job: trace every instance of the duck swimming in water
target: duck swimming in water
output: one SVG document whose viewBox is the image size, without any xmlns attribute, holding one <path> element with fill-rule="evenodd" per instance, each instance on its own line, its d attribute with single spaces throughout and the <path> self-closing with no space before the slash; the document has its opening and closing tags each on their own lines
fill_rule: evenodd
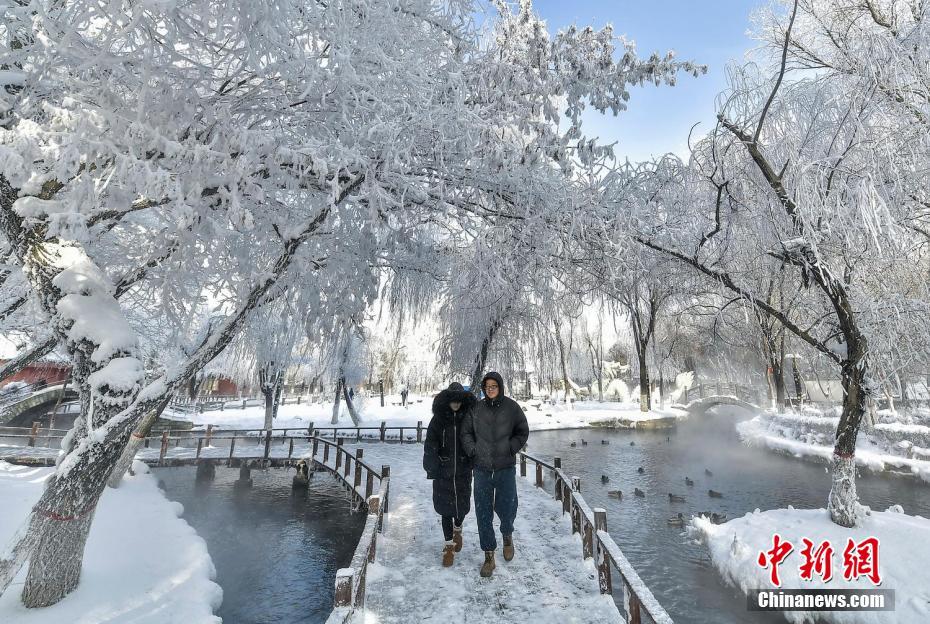
<svg viewBox="0 0 930 624">
<path fill-rule="evenodd" d="M 714 491 L 716 490 L 709 489 L 707 494 L 711 497 L 716 498 L 722 498 L 723 494 L 720 492 Z"/>
<path fill-rule="evenodd" d="M 586 440 L 582 439 L 581 442 L 582 446 L 587 446 L 587 444 L 588 444 Z"/>
<path fill-rule="evenodd" d="M 601 444 L 604 445 L 608 445 L 610 442 L 607 440 L 601 440 Z"/>
<path fill-rule="evenodd" d="M 601 478 L 601 482 L 604 483 L 608 483 L 610 479 L 609 478 L 607 475 L 602 475 Z"/>
<path fill-rule="evenodd" d="M 685 502 L 685 498 L 682 496 L 675 495 L 671 493 L 668 494 L 670 504 L 671 503 L 684 502 Z"/>
<path fill-rule="evenodd" d="M 576 442 L 572 441 L 570 444 L 570 447 L 575 447 L 577 446 Z"/>
<path fill-rule="evenodd" d="M 713 474 L 710 470 L 705 468 L 705 472 L 704 470 L 706 476 L 713 476 Z"/>
<path fill-rule="evenodd" d="M 644 468 L 642 466 L 638 468 L 637 472 L 640 474 L 644 474 L 645 472 Z"/>
<path fill-rule="evenodd" d="M 639 497 L 645 497 L 645 493 L 641 490 L 639 488 L 635 488 L 634 490 L 634 494 Z"/>
<path fill-rule="evenodd" d="M 670 518 L 666 522 L 671 526 L 677 526 L 681 527 L 684 523 L 684 519 L 683 515 L 680 511 L 676 517 Z"/>
<path fill-rule="evenodd" d="M 619 499 L 623 500 L 622 499 L 622 491 L 618 490 L 612 490 L 607 492 L 608 496 L 609 497 Z"/>
<path fill-rule="evenodd" d="M 694 486 L 694 481 L 687 477 L 685 477 L 685 482 L 687 486 Z"/>
<path fill-rule="evenodd" d="M 306 460 L 299 460 L 296 465 L 296 474 L 293 478 L 292 483 L 292 488 L 306 487 L 309 482 L 309 469 Z"/>
</svg>

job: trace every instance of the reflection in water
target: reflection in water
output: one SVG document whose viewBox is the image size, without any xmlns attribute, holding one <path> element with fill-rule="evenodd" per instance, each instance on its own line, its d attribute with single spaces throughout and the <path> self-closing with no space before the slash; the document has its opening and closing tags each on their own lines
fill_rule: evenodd
<svg viewBox="0 0 930 624">
<path fill-rule="evenodd" d="M 291 482 L 295 472 L 278 469 L 252 470 L 253 488 L 238 489 L 233 485 L 239 475 L 238 469 L 218 468 L 213 483 L 195 484 L 195 468 L 156 468 L 155 475 L 165 482 L 167 497 L 183 504 L 185 510 L 183 516 L 205 540 L 217 571 L 217 581 L 223 589 L 224 599 L 218 614 L 227 624 L 304 623 L 324 622 L 332 609 L 335 573 L 337 568 L 348 566 L 364 525 L 365 513 L 354 512 L 343 488 L 328 473 L 317 473 L 310 480 L 309 490 L 292 491 Z"/>
<path fill-rule="evenodd" d="M 734 411 L 695 417 L 671 431 L 630 431 L 604 430 L 532 432 L 528 451 L 544 459 L 559 456 L 567 474 L 581 477 L 581 490 L 588 505 L 606 508 L 609 531 L 652 591 L 677 623 L 735 624 L 785 621 L 782 615 L 746 612 L 744 595 L 724 584 L 709 561 L 705 548 L 682 537 L 681 528 L 669 526 L 667 519 L 681 511 L 687 517 L 698 511 L 723 512 L 732 520 L 756 509 L 786 508 L 789 504 L 799 508 L 825 508 L 831 478 L 824 465 L 803 461 L 741 444 L 733 426 L 748 413 Z M 930 517 L 930 487 L 912 479 L 863 473 L 856 483 L 862 503 L 880 511 L 899 503 L 908 514 Z M 623 492 L 622 500 L 611 499 L 606 492 L 618 489 Z M 683 503 L 669 503 L 669 493 L 686 497 Z M 723 498 L 710 498 L 709 488 L 723 493 Z M 632 496 L 637 487 L 646 493 L 645 499 Z M 686 476 L 695 481 L 693 486 L 686 485 Z M 609 483 L 601 483 L 602 474 L 609 478 Z M 590 443 L 586 447 L 580 444 L 582 437 Z M 600 440 L 610 440 L 610 445 L 601 445 Z M 572 440 L 579 442 L 575 448 L 569 447 Z"/>
</svg>

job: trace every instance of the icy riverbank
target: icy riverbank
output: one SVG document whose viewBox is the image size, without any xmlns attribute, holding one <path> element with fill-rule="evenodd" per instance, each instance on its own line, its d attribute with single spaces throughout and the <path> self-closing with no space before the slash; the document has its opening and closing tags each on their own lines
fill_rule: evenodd
<svg viewBox="0 0 930 624">
<path fill-rule="evenodd" d="M 802 413 L 784 412 L 767 412 L 737 424 L 737 431 L 744 442 L 802 458 L 824 461 L 829 461 L 833 452 L 833 436 L 839 419 L 810 409 Z M 873 471 L 913 475 L 930 483 L 930 449 L 925 447 L 926 439 L 930 434 L 930 427 L 917 424 L 887 423 L 866 424 L 860 432 L 857 442 L 856 460 L 858 465 Z"/>
<path fill-rule="evenodd" d="M 19 600 L 26 573 L 24 568 L 0 599 L 0 621 L 21 624 L 100 624 L 107 623 L 162 624 L 166 622 L 182 622 L 186 624 L 217 623 L 221 620 L 212 614 L 222 601 L 222 590 L 213 580 L 215 571 L 205 543 L 180 516 L 181 505 L 167 500 L 144 465 L 136 463 L 136 476 L 127 476 L 119 489 L 107 489 L 98 507 L 87 544 L 80 583 L 74 592 L 55 605 L 40 609 L 25 609 Z M 50 468 L 29 468 L 0 462 L 0 543 L 7 543 L 39 498 L 45 481 L 54 471 Z"/>
<path fill-rule="evenodd" d="M 648 412 L 641 412 L 637 403 L 585 401 L 567 407 L 564 403 L 554 405 L 536 400 L 521 402 L 531 430 L 545 430 L 579 428 L 595 426 L 615 426 L 624 428 L 645 427 L 652 425 L 673 426 L 677 420 L 687 417 L 687 412 L 678 408 L 654 409 Z M 406 407 L 399 404 L 399 397 L 386 397 L 386 405 L 382 408 L 378 397 L 358 399 L 358 409 L 362 419 L 362 426 L 379 426 L 383 420 L 388 426 L 416 427 L 419 420 L 426 427 L 431 417 L 431 396 L 415 396 Z M 229 402 L 223 411 L 216 410 L 199 413 L 166 412 L 171 419 L 186 419 L 197 425 L 211 424 L 228 429 L 258 429 L 264 426 L 264 406 L 252 406 L 242 409 L 241 402 Z M 305 428 L 312 422 L 318 427 L 331 426 L 333 403 L 303 403 L 290 403 L 279 407 L 278 415 L 274 422 L 274 428 Z M 353 427 L 346 408 L 342 405 L 339 426 Z"/>
</svg>

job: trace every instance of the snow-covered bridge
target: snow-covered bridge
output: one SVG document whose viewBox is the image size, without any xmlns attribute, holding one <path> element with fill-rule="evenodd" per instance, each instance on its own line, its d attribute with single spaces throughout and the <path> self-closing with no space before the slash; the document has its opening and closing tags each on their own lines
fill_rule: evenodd
<svg viewBox="0 0 930 624">
<path fill-rule="evenodd" d="M 702 383 L 687 389 L 683 398 L 683 407 L 691 414 L 703 414 L 711 408 L 721 405 L 735 405 L 754 412 L 760 411 L 758 394 L 752 387 L 735 383 L 719 382 Z"/>
<path fill-rule="evenodd" d="M 305 459 L 316 471 L 326 471 L 337 477 L 360 504 L 368 505 L 369 515 L 350 567 L 336 573 L 336 603 L 329 622 L 384 623 L 416 621 L 577 622 L 672 622 L 608 534 L 606 511 L 589 507 L 582 497 L 579 479 L 567 476 L 557 464 L 520 453 L 518 487 L 520 509 L 515 525 L 516 556 L 510 563 L 501 560 L 492 578 L 483 580 L 477 573 L 484 556 L 478 544 L 475 514 L 466 517 L 464 546 L 451 569 L 440 564 L 443 541 L 439 519 L 432 509 L 431 487 L 422 469 L 421 431 L 404 428 L 413 435 L 383 427 L 366 430 L 355 428 L 319 430 L 311 427 L 307 430 L 251 430 L 165 433 L 148 439 L 136 458 L 152 465 L 289 466 Z M 31 431 L 34 446 L 0 445 L 0 458 L 14 463 L 53 464 L 59 450 L 41 446 L 58 436 Z"/>
</svg>

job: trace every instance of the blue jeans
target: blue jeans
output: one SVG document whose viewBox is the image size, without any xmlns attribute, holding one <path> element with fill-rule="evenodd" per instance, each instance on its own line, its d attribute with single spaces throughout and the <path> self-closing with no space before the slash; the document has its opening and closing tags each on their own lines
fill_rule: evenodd
<svg viewBox="0 0 930 624">
<path fill-rule="evenodd" d="M 500 521 L 501 535 L 508 536 L 513 533 L 513 523 L 517 513 L 518 501 L 516 486 L 516 468 L 512 467 L 493 471 L 488 471 L 475 467 L 474 472 L 474 492 L 475 510 L 478 526 L 480 546 L 483 551 L 495 551 L 497 544 L 493 523 L 493 514 L 496 513 Z"/>
</svg>

